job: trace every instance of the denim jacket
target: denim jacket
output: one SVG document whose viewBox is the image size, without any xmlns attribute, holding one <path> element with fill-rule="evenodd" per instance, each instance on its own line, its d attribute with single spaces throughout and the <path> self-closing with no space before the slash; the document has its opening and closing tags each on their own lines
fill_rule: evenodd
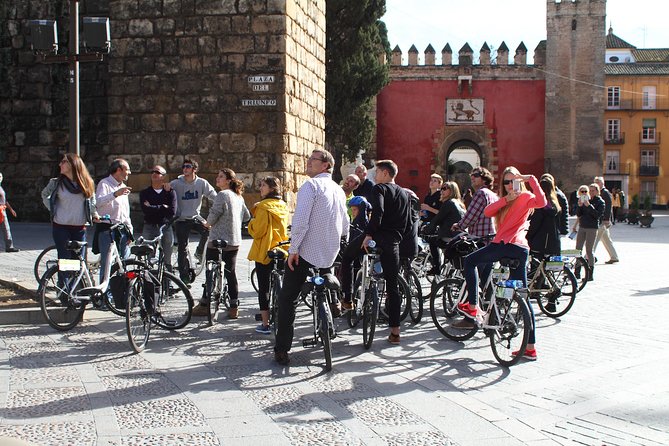
<svg viewBox="0 0 669 446">
<path fill-rule="evenodd" d="M 60 178 L 51 178 L 46 187 L 42 190 L 41 195 L 44 206 L 50 211 L 52 221 L 53 219 L 57 194 L 55 192 L 58 188 L 60 184 Z M 84 214 L 89 225 L 91 225 L 93 217 L 96 211 L 96 206 L 95 193 L 92 196 L 84 200 Z"/>
</svg>

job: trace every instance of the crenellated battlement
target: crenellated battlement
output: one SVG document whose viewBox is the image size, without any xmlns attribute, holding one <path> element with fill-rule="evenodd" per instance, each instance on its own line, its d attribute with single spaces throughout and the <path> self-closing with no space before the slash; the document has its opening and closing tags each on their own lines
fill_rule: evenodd
<svg viewBox="0 0 669 446">
<path fill-rule="evenodd" d="M 454 66 L 472 66 L 476 65 L 485 66 L 503 66 L 510 65 L 509 54 L 509 49 L 504 41 L 493 51 L 486 41 L 478 52 L 478 61 L 474 57 L 474 52 L 469 44 L 465 43 L 458 52 L 458 63 Z M 422 63 L 419 63 L 419 52 L 415 45 L 412 45 L 407 54 L 407 65 L 403 64 L 403 52 L 397 44 L 391 52 L 391 64 L 394 68 L 401 67 L 428 66 L 437 66 L 434 47 L 429 43 L 423 54 Z M 517 47 L 512 61 L 513 65 L 520 66 L 527 65 L 527 48 L 522 41 Z M 541 40 L 534 51 L 534 65 L 544 65 L 546 60 L 546 42 Z M 448 42 L 441 51 L 441 66 L 453 66 L 453 52 Z"/>
</svg>

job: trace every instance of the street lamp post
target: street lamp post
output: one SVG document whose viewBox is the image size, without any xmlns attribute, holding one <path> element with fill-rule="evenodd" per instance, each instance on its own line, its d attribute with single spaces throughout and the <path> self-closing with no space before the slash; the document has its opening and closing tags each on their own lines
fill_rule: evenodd
<svg viewBox="0 0 669 446">
<path fill-rule="evenodd" d="M 80 156 L 80 115 L 79 62 L 100 62 L 104 60 L 104 55 L 110 51 L 109 18 L 84 18 L 85 24 L 90 26 L 88 30 L 84 26 L 84 31 L 90 33 L 90 38 L 85 46 L 90 52 L 80 54 L 79 35 L 79 6 L 80 0 L 70 0 L 70 19 L 69 28 L 70 32 L 68 54 L 58 54 L 58 43 L 56 22 L 48 20 L 37 20 L 31 21 L 31 28 L 32 46 L 40 61 L 44 63 L 68 63 L 69 101 L 69 115 L 70 151 Z"/>
</svg>

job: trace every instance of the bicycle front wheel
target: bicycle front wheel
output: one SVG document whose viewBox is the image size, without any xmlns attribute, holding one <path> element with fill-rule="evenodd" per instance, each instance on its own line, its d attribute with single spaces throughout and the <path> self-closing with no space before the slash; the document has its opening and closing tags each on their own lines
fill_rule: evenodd
<svg viewBox="0 0 669 446">
<path fill-rule="evenodd" d="M 586 259 L 582 257 L 577 257 L 574 259 L 573 272 L 577 282 L 577 292 L 582 291 L 588 282 L 590 275 L 590 270 Z"/>
<path fill-rule="evenodd" d="M 411 296 L 407 282 L 401 275 L 397 277 L 398 286 L 398 290 L 400 298 L 400 321 L 404 321 L 409 314 L 411 303 Z M 384 318 L 389 319 L 389 316 L 387 308 L 387 300 L 388 296 L 387 289 L 387 281 L 384 290 L 385 290 L 382 296 L 380 296 L 380 311 Z"/>
<path fill-rule="evenodd" d="M 129 281 L 128 292 L 126 307 L 126 326 L 127 334 L 132 350 L 137 353 L 141 352 L 147 345 L 150 333 L 151 324 L 152 308 L 147 308 L 147 301 L 150 300 L 145 298 L 145 288 L 143 279 L 137 277 Z"/>
<path fill-rule="evenodd" d="M 546 282 L 551 284 L 550 290 L 546 292 L 541 291 L 537 299 L 540 310 L 547 316 L 553 318 L 557 318 L 566 314 L 573 306 L 578 288 L 577 281 L 571 270 L 566 265 L 562 271 L 546 271 Z"/>
<path fill-rule="evenodd" d="M 445 279 L 438 284 L 433 291 L 430 298 L 430 312 L 433 323 L 442 335 L 454 341 L 460 342 L 470 339 L 478 331 L 478 327 L 471 319 L 463 317 L 457 310 L 457 305 L 461 299 L 461 293 L 464 279 Z"/>
<path fill-rule="evenodd" d="M 81 302 L 76 300 L 74 296 L 78 289 L 89 286 L 87 283 L 84 283 L 85 279 L 74 289 L 70 284 L 73 279 L 70 277 L 65 277 L 63 283 L 59 285 L 58 280 L 58 266 L 56 265 L 49 269 L 43 274 L 39 289 L 39 299 L 41 311 L 49 325 L 55 329 L 61 331 L 66 331 L 71 329 L 77 325 L 82 319 L 85 307 L 87 301 Z"/>
<path fill-rule="evenodd" d="M 250 274 L 250 280 L 254 290 L 257 292 L 259 291 L 258 284 L 258 282 L 256 268 L 253 268 Z"/>
<path fill-rule="evenodd" d="M 332 351 L 328 312 L 326 303 L 321 302 L 318 309 L 319 319 L 319 326 L 318 333 L 323 346 L 325 359 L 325 369 L 328 373 L 332 368 Z"/>
<path fill-rule="evenodd" d="M 279 295 L 281 288 L 281 279 L 278 275 L 272 279 L 272 284 L 270 288 L 269 299 L 269 323 L 272 328 L 273 333 L 276 337 L 276 333 L 278 324 L 278 301 Z"/>
<path fill-rule="evenodd" d="M 160 298 L 157 303 L 158 311 L 156 323 L 161 328 L 170 330 L 183 328 L 188 324 L 192 316 L 193 304 L 193 299 L 189 289 L 177 276 L 172 273 L 165 271 L 163 277 L 160 293 Z"/>
<path fill-rule="evenodd" d="M 531 327 L 531 320 L 526 301 L 515 292 L 513 298 L 509 300 L 502 298 L 496 298 L 496 310 L 494 307 L 490 314 L 488 325 L 492 326 L 488 330 L 492 352 L 497 361 L 503 366 L 509 367 L 517 363 L 523 355 L 527 346 Z"/>
<path fill-rule="evenodd" d="M 364 348 L 368 350 L 371 346 L 373 341 L 379 309 L 379 300 L 378 289 L 375 283 L 366 290 L 365 302 L 363 306 L 363 313 L 362 317 L 363 323 L 363 342 Z"/>
</svg>

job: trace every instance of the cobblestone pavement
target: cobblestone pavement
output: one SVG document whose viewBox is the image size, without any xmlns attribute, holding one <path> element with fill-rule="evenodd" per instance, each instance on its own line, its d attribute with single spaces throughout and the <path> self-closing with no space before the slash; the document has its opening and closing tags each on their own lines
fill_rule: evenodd
<svg viewBox="0 0 669 446">
<path fill-rule="evenodd" d="M 559 321 L 537 316 L 539 360 L 504 369 L 495 362 L 487 341 L 479 336 L 465 343 L 450 342 L 438 333 L 427 316 L 419 325 L 404 324 L 401 347 L 385 343 L 386 329 L 380 327 L 370 352 L 362 349 L 360 332 L 339 321 L 340 335 L 334 342 L 334 370 L 324 374 L 322 349 L 303 349 L 299 340 L 308 336 L 307 313 L 301 306 L 291 366 L 283 369 L 272 362 L 272 337 L 254 333 L 257 300 L 248 282 L 248 262 L 243 260 L 250 244 L 245 240 L 238 263 L 242 306 L 240 319 L 207 326 L 205 319 L 194 319 L 187 328 L 174 332 L 153 330 L 148 350 L 138 355 L 131 354 L 123 320 L 108 313 L 88 311 L 81 326 L 61 334 L 46 326 L 0 325 L 0 435 L 25 439 L 40 445 L 256 445 L 446 445 L 585 444 L 590 445 L 669 444 L 669 347 L 665 317 L 669 312 L 669 286 L 666 279 L 666 255 L 669 238 L 669 216 L 658 215 L 652 229 L 615 225 L 612 234 L 622 262 L 605 266 L 608 257 L 600 246 L 595 280 L 580 293 L 572 310 Z M 0 278 L 28 284 L 36 249 L 14 254 L 0 254 Z M 13 225 L 18 246 L 22 235 L 47 231 L 47 226 Z M 195 299 L 201 291 L 197 283 L 192 287 Z"/>
</svg>

